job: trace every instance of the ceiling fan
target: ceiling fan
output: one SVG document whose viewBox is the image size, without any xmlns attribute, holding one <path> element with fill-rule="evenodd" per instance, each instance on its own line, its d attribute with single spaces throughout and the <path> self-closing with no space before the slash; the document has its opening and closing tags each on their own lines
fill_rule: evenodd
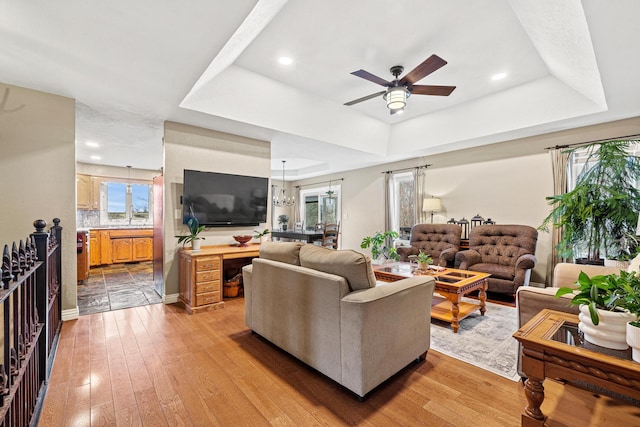
<svg viewBox="0 0 640 427">
<path fill-rule="evenodd" d="M 414 83 L 434 72 L 448 63 L 438 56 L 434 54 L 428 58 L 403 77 L 399 79 L 400 74 L 402 74 L 404 67 L 399 65 L 391 67 L 390 72 L 395 78 L 390 82 L 385 80 L 362 69 L 352 72 L 351 74 L 388 88 L 382 91 L 345 103 L 347 107 L 382 95 L 386 102 L 391 115 L 403 112 L 406 104 L 406 100 L 411 94 L 426 95 L 448 96 L 457 86 L 414 85 Z"/>
</svg>

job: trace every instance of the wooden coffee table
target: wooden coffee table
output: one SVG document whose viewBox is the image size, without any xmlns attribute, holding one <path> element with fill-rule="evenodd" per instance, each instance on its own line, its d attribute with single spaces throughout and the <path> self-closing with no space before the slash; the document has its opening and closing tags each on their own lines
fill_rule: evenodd
<svg viewBox="0 0 640 427">
<path fill-rule="evenodd" d="M 564 382 L 585 383 L 640 400 L 640 363 L 631 361 L 631 350 L 620 351 L 607 349 L 586 342 L 578 328 L 578 315 L 544 309 L 533 318 L 513 335 L 522 345 L 522 369 L 527 378 L 524 390 L 528 403 L 522 414 L 521 425 L 527 427 L 544 427 L 546 417 L 540 409 L 545 397 L 543 383 L 546 378 L 559 379 Z"/>
<path fill-rule="evenodd" d="M 460 321 L 478 309 L 483 316 L 486 311 L 486 290 L 490 274 L 449 268 L 438 270 L 421 271 L 412 264 L 405 262 L 392 263 L 372 266 L 377 280 L 391 282 L 418 275 L 429 275 L 436 279 L 435 290 L 440 296 L 434 295 L 431 310 L 431 317 L 450 323 L 454 333 L 458 331 Z M 479 290 L 479 304 L 462 302 L 462 297 L 474 290 Z"/>
</svg>

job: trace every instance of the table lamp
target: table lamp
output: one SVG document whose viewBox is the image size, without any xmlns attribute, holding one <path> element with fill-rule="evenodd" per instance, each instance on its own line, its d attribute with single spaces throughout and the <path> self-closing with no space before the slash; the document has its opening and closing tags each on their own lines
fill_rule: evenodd
<svg viewBox="0 0 640 427">
<path fill-rule="evenodd" d="M 431 223 L 433 223 L 433 216 L 434 212 L 438 212 L 442 210 L 442 206 L 441 201 L 439 198 L 431 197 L 432 198 L 427 198 L 423 199 L 423 209 L 422 207 L 423 212 L 430 212 L 431 219 Z"/>
</svg>

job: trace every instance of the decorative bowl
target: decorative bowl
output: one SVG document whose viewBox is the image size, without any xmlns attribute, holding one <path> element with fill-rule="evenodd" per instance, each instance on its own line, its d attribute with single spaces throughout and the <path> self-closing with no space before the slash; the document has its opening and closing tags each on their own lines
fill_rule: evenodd
<svg viewBox="0 0 640 427">
<path fill-rule="evenodd" d="M 233 236 L 234 240 L 236 240 L 239 244 L 240 247 L 244 247 L 248 246 L 247 243 L 248 242 L 253 238 L 251 235 L 241 235 L 237 236 Z"/>
</svg>

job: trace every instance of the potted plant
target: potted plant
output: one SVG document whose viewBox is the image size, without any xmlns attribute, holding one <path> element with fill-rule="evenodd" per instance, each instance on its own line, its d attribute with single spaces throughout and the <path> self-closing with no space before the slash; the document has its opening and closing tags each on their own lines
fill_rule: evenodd
<svg viewBox="0 0 640 427">
<path fill-rule="evenodd" d="M 425 271 L 429 269 L 429 265 L 433 265 L 433 259 L 427 254 L 420 250 L 420 252 L 416 255 L 410 255 L 409 257 L 410 259 L 414 259 L 418 262 L 418 267 L 421 271 Z"/>
<path fill-rule="evenodd" d="M 580 312 L 579 317 L 579 327 L 584 334 L 586 340 L 594 344 L 611 349 L 623 350 L 627 348 L 626 339 L 626 326 L 627 322 L 638 319 L 636 315 L 628 310 L 625 303 L 625 284 L 638 280 L 634 273 L 629 273 L 623 270 L 619 274 L 599 275 L 590 278 L 583 271 L 578 275 L 577 288 L 563 287 L 557 290 L 555 297 L 557 298 L 563 295 L 573 293 L 574 295 L 570 302 L 571 305 L 579 305 Z"/>
<path fill-rule="evenodd" d="M 200 250 L 200 240 L 204 240 L 204 237 L 199 237 L 199 235 L 205 228 L 205 226 L 201 226 L 198 220 L 194 217 L 190 217 L 187 223 L 189 234 L 174 236 L 178 238 L 178 244 L 182 243 L 183 247 L 187 243 L 191 243 L 193 250 Z"/>
<path fill-rule="evenodd" d="M 288 224 L 289 220 L 289 216 L 285 214 L 282 214 L 278 216 L 278 222 L 281 226 L 281 230 L 284 231 L 288 230 L 287 229 Z"/>
<path fill-rule="evenodd" d="M 271 230 L 267 229 L 262 230 L 264 231 L 254 230 L 254 236 L 252 236 L 256 239 L 258 239 L 262 242 L 270 232 L 270 231 Z"/>
<path fill-rule="evenodd" d="M 559 255 L 567 259 L 585 257 L 587 263 L 601 263 L 601 250 L 606 258 L 614 259 L 632 253 L 638 243 L 630 241 L 627 237 L 634 235 L 640 209 L 640 192 L 635 185 L 640 176 L 640 162 L 637 156 L 629 155 L 628 150 L 631 144 L 639 141 L 619 140 L 593 144 L 569 150 L 573 155 L 579 150 L 584 150 L 584 167 L 576 181 L 575 188 L 567 193 L 547 197 L 552 209 L 538 230 L 547 231 L 550 226 L 562 228 L 562 235 L 557 247 Z"/>
<path fill-rule="evenodd" d="M 397 261 L 399 258 L 396 248 L 391 245 L 391 240 L 398 238 L 398 233 L 394 231 L 388 231 L 383 233 L 378 231 L 374 236 L 368 236 L 364 237 L 361 243 L 361 248 L 364 249 L 371 247 L 372 258 L 375 260 L 382 258 L 383 262 L 391 259 Z"/>
<path fill-rule="evenodd" d="M 625 282 L 621 283 L 622 290 L 621 297 L 623 300 L 623 306 L 631 313 L 635 315 L 636 319 L 628 322 L 626 326 L 626 342 L 632 349 L 632 357 L 635 362 L 640 362 L 640 277 L 635 272 L 626 277 L 630 279 Z"/>
</svg>

